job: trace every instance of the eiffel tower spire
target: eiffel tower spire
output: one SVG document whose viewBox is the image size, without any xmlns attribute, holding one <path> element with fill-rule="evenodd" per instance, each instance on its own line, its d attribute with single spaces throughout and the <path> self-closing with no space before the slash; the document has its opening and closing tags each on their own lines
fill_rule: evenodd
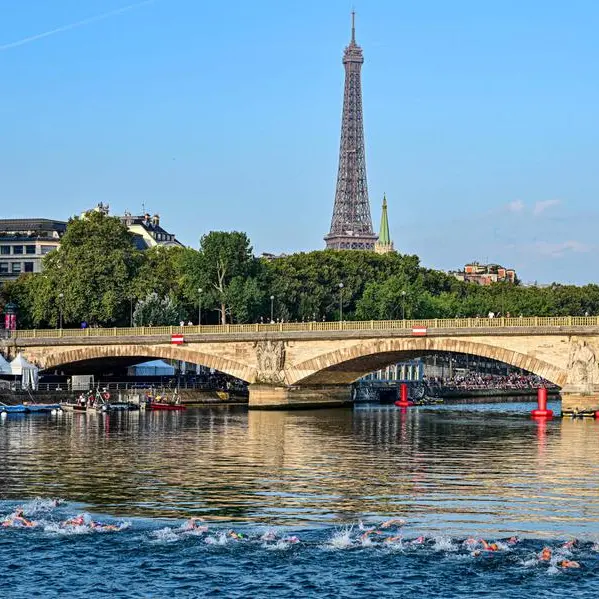
<svg viewBox="0 0 599 599">
<path fill-rule="evenodd" d="M 361 68 L 364 61 L 361 47 L 355 41 L 355 13 L 352 12 L 352 34 L 350 43 L 345 49 L 343 59 L 345 70 L 345 80 L 339 162 L 335 199 L 330 232 L 325 238 L 327 249 L 351 249 L 372 250 L 378 236 L 373 232 L 368 194 L 366 171 L 362 107 L 361 80 Z"/>
</svg>

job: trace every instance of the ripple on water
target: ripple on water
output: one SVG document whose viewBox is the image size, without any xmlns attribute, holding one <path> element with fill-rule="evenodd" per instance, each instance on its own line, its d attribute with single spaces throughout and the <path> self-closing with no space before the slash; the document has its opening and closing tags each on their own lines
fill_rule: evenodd
<svg viewBox="0 0 599 599">
<path fill-rule="evenodd" d="M 235 409 L 191 410 L 179 415 L 157 414 L 8 418 L 0 422 L 0 459 L 3 466 L 1 513 L 10 513 L 20 501 L 27 513 L 42 525 L 32 529 L 0 528 L 0 562 L 5 565 L 0 591 L 10 588 L 10 597 L 31 597 L 44 588 L 43 596 L 93 597 L 98 595 L 199 597 L 396 596 L 416 592 L 427 597 L 464 597 L 493 590 L 493 596 L 517 598 L 549 594 L 596 597 L 598 554 L 592 547 L 599 539 L 599 474 L 594 457 L 599 454 L 599 423 L 557 420 L 540 425 L 529 420 L 483 413 L 430 412 L 414 411 L 404 415 L 393 408 L 285 413 L 261 413 Z M 106 523 L 130 523 L 129 529 L 116 532 L 65 531 L 58 522 L 83 511 Z M 462 545 L 465 538 L 505 539 L 516 533 L 526 538 L 521 545 L 489 554 Z M 363 536 L 364 530 L 398 514 L 408 522 L 389 542 L 380 535 Z M 200 515 L 208 520 L 209 532 L 185 532 L 180 519 Z M 568 553 L 560 549 L 560 540 L 574 537 L 585 539 L 583 546 Z M 537 556 L 545 543 L 556 549 L 552 563 L 539 563 Z M 565 570 L 557 565 L 562 556 L 582 562 L 581 569 Z M 270 541 L 262 538 L 269 527 L 276 533 Z M 228 533 L 232 529 L 249 538 L 235 539 Z M 49 494 L 69 500 L 55 505 Z M 284 539 L 298 535 L 299 544 Z M 414 543 L 422 533 L 427 542 Z"/>
</svg>

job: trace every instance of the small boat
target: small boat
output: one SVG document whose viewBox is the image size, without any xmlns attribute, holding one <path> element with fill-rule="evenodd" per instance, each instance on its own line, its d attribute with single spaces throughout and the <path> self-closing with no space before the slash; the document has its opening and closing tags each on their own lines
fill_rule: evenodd
<svg viewBox="0 0 599 599">
<path fill-rule="evenodd" d="M 597 412 L 590 410 L 585 411 L 571 410 L 563 410 L 562 413 L 562 417 L 569 417 L 573 419 L 580 418 L 578 419 L 587 418 L 597 418 Z"/>
<path fill-rule="evenodd" d="M 135 411 L 140 409 L 139 405 L 128 402 L 113 402 L 102 405 L 102 410 L 110 412 L 115 411 Z"/>
<path fill-rule="evenodd" d="M 185 410 L 187 407 L 181 404 L 176 404 L 156 402 L 151 402 L 148 407 L 153 410 Z"/>
<path fill-rule="evenodd" d="M 28 411 L 27 410 L 26 406 L 22 405 L 1 405 L 0 408 L 0 412 L 9 413 L 25 413 Z"/>
</svg>

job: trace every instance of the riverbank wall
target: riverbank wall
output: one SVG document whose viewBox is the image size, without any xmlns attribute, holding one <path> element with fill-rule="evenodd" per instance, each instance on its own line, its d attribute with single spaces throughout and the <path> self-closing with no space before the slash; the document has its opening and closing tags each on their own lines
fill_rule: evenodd
<svg viewBox="0 0 599 599">
<path fill-rule="evenodd" d="M 73 401 L 80 395 L 80 391 L 57 390 L 49 391 L 22 391 L 0 390 L 0 403 L 8 405 L 17 405 L 30 403 L 49 404 L 54 404 Z M 240 394 L 194 389 L 186 389 L 178 392 L 181 403 L 188 405 L 215 405 L 248 404 L 248 398 Z M 111 390 L 111 399 L 115 401 L 142 401 L 145 396 L 145 390 L 131 391 L 125 391 Z"/>
</svg>

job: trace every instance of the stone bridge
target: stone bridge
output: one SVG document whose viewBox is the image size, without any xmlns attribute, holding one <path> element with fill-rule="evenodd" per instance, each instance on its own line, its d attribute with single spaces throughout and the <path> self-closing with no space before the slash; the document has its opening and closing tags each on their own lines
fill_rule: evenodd
<svg viewBox="0 0 599 599">
<path fill-rule="evenodd" d="M 564 407 L 599 408 L 599 317 L 535 318 L 459 319 L 412 321 L 383 321 L 290 323 L 267 325 L 239 325 L 15 331 L 0 343 L 0 349 L 8 358 L 20 351 L 42 369 L 50 371 L 76 367 L 81 372 L 98 360 L 132 364 L 148 358 L 174 359 L 203 365 L 237 377 L 250 383 L 250 408 L 267 408 L 336 404 L 348 401 L 350 384 L 361 376 L 395 362 L 429 354 L 449 351 L 494 359 L 537 374 L 561 387 Z M 184 334 L 183 343 L 179 345 L 173 343 L 175 334 Z"/>
</svg>

